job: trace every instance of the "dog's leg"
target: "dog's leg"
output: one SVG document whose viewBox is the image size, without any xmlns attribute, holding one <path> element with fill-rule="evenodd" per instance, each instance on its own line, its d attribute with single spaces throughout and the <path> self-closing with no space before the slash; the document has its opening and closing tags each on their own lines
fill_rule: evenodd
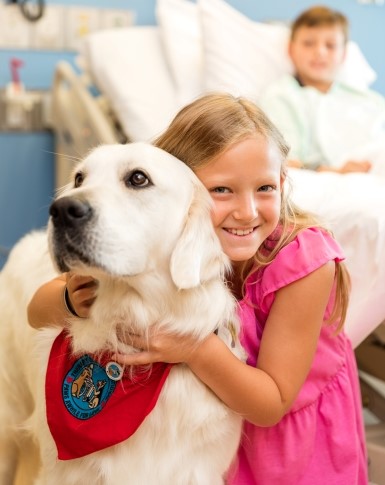
<svg viewBox="0 0 385 485">
<path fill-rule="evenodd" d="M 10 439 L 3 439 L 0 443 L 0 483 L 4 485 L 13 485 L 15 482 L 16 471 L 18 460 L 18 447 L 16 443 Z"/>
<path fill-rule="evenodd" d="M 28 352 L 30 339 L 34 331 L 28 326 L 26 309 L 29 301 L 35 290 L 44 282 L 54 277 L 55 275 L 48 253 L 46 236 L 44 232 L 36 232 L 28 235 L 17 244 L 12 251 L 6 264 L 0 274 L 0 390 L 0 485 L 29 485 L 32 481 L 32 472 L 28 472 L 28 478 L 31 482 L 24 480 L 20 482 L 15 482 L 15 477 L 20 461 L 20 450 L 27 453 L 28 461 L 32 450 L 23 426 L 34 408 L 33 395 L 30 390 L 28 373 L 33 383 L 36 377 L 31 369 L 31 363 Z"/>
</svg>

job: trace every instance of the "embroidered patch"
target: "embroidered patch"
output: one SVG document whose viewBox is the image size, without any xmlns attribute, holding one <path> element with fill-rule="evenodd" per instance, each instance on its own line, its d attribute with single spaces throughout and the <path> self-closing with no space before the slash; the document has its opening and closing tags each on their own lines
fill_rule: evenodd
<svg viewBox="0 0 385 485">
<path fill-rule="evenodd" d="M 86 420 L 98 414 L 104 407 L 114 391 L 116 386 L 116 382 L 110 379 L 107 374 L 105 369 L 88 355 L 84 355 L 75 362 L 63 380 L 62 393 L 63 401 L 66 408 L 75 418 L 82 420 Z"/>
</svg>

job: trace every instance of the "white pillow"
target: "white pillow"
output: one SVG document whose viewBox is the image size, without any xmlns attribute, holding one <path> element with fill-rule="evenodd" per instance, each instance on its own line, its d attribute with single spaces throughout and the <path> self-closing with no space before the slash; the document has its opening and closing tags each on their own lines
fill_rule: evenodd
<svg viewBox="0 0 385 485">
<path fill-rule="evenodd" d="M 201 15 L 203 34 L 205 89 L 211 91 L 220 89 L 228 91 L 236 95 L 248 96 L 255 101 L 267 85 L 291 70 L 291 64 L 285 54 L 289 32 L 289 28 L 285 25 L 269 24 L 254 22 L 222 0 L 197 0 Z"/>
<path fill-rule="evenodd" d="M 198 9 L 196 4 L 188 0 L 158 0 L 156 7 L 156 15 L 158 24 L 160 28 L 161 36 L 165 51 L 165 55 L 176 87 L 178 103 L 182 106 L 201 94 L 202 88 L 203 66 L 201 28 Z"/>
<path fill-rule="evenodd" d="M 133 141 L 149 141 L 166 129 L 177 110 L 177 106 L 174 85 L 165 60 L 158 27 L 131 26 L 131 27 L 100 31 L 90 34 L 84 39 L 85 45 L 83 52 L 86 57 L 96 84 L 100 91 L 106 95 L 126 135 Z"/>
<path fill-rule="evenodd" d="M 377 76 L 375 72 L 367 61 L 359 47 L 354 41 L 349 41 L 347 45 L 346 57 L 344 62 L 341 67 L 337 78 L 339 81 L 358 89 L 363 89 L 367 88 L 376 80 Z"/>
</svg>

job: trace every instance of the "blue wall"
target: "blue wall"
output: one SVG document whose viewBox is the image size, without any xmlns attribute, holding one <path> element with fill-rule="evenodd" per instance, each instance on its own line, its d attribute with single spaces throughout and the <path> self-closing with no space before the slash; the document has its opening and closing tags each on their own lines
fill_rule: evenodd
<svg viewBox="0 0 385 485">
<path fill-rule="evenodd" d="M 12 178 L 0 177 L 0 211 L 1 243 L 7 247 L 11 246 L 15 239 L 23 235 L 22 226 L 16 231 L 15 221 L 26 221 L 33 227 L 39 227 L 45 225 L 54 184 L 54 167 L 52 163 L 53 144 L 51 135 L 44 133 L 32 133 L 20 135 L 16 133 L 7 134 L 7 137 L 0 135 L 0 142 L 11 156 L 12 164 Z M 6 163 L 2 156 L 0 157 L 1 163 Z M 22 135 L 22 143 L 19 142 Z"/>
<path fill-rule="evenodd" d="M 0 133 L 0 270 L 5 261 L 8 251 L 16 241 L 28 231 L 45 225 L 48 218 L 48 210 L 54 191 L 54 165 L 53 160 L 54 146 L 52 133 L 47 132 L 37 132 L 33 133 Z"/>
</svg>

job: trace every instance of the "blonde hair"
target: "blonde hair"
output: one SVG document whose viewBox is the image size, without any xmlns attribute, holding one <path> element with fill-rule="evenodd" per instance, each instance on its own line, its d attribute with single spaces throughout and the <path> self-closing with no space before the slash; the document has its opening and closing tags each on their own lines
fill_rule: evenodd
<svg viewBox="0 0 385 485">
<path fill-rule="evenodd" d="M 181 109 L 169 126 L 167 130 L 154 141 L 155 145 L 171 154 L 182 161 L 194 171 L 209 163 L 233 145 L 247 138 L 261 136 L 266 140 L 276 145 L 282 158 L 281 171 L 281 176 L 285 178 L 287 174 L 286 158 L 290 149 L 279 131 L 262 110 L 249 100 L 224 93 L 215 93 L 203 96 Z M 278 228 L 261 246 L 251 260 L 245 263 L 241 274 L 245 281 L 251 267 L 255 270 L 271 263 L 279 251 L 292 240 L 303 229 L 321 225 L 315 216 L 298 208 L 290 199 L 290 185 L 287 190 L 283 190 L 281 196 L 281 204 Z M 336 293 L 335 306 L 329 321 L 339 320 L 342 327 L 347 311 L 349 288 L 349 280 L 347 272 L 343 264 L 336 262 Z"/>
<path fill-rule="evenodd" d="M 349 34 L 349 24 L 347 18 L 342 13 L 324 6 L 313 6 L 300 14 L 294 21 L 291 27 L 291 40 L 293 40 L 298 30 L 302 27 L 316 27 L 325 26 L 332 27 L 337 26 L 341 28 L 345 39 L 345 45 L 348 40 Z"/>
</svg>

